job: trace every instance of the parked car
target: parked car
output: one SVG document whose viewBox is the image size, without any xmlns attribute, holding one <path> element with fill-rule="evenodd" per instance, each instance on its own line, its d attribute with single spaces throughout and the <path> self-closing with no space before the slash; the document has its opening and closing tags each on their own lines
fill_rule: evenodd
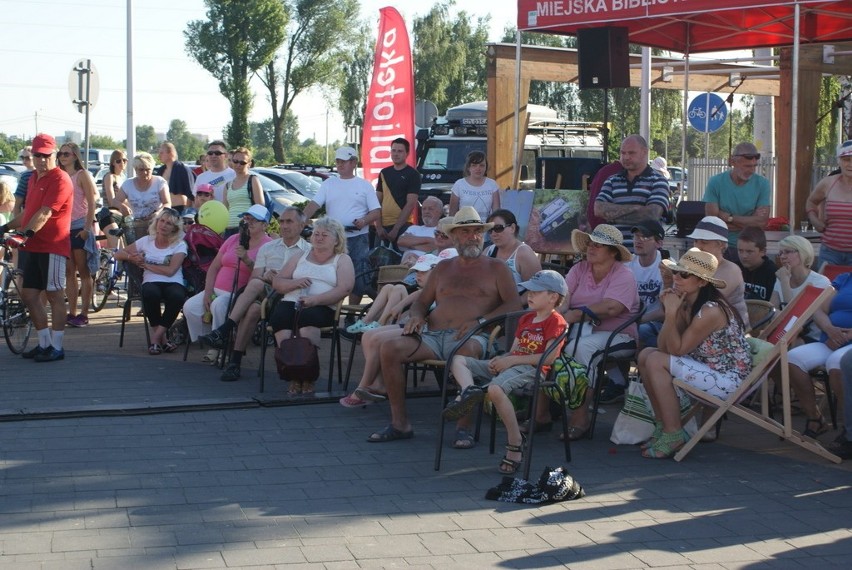
<svg viewBox="0 0 852 570">
<path fill-rule="evenodd" d="M 269 196 L 274 201 L 273 213 L 280 216 L 281 212 L 286 208 L 305 201 L 305 197 L 272 179 L 252 169 L 252 173 L 258 178 L 264 191 L 268 192 Z"/>
<path fill-rule="evenodd" d="M 5 162 L 7 163 L 0 163 L 0 174 L 13 176 L 19 178 L 22 173 L 26 171 L 26 167 L 19 163 Z"/>
<path fill-rule="evenodd" d="M 262 175 L 271 179 L 283 186 L 301 195 L 306 199 L 313 199 L 319 189 L 320 183 L 313 179 L 298 172 L 276 168 L 257 167 L 251 169 L 251 172 Z"/>
<path fill-rule="evenodd" d="M 671 180 L 670 178 L 669 183 L 673 196 L 676 192 L 677 186 L 682 183 L 682 189 L 685 194 L 688 189 L 688 170 L 680 167 L 672 166 L 668 166 L 668 170 L 671 175 Z"/>
</svg>

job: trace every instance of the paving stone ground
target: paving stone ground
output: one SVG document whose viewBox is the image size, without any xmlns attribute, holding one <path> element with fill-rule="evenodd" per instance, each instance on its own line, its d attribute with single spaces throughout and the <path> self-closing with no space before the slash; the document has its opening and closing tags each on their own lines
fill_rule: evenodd
<svg viewBox="0 0 852 570">
<path fill-rule="evenodd" d="M 90 328 L 68 330 L 65 362 L 37 364 L 0 351 L 0 569 L 401 568 L 787 568 L 849 566 L 852 555 L 852 465 L 833 465 L 735 419 L 725 422 L 719 442 L 699 445 L 683 462 L 643 459 L 635 447 L 614 446 L 606 439 L 619 406 L 606 406 L 595 439 L 574 443 L 570 471 L 588 492 L 582 500 L 543 506 L 525 506 L 487 501 L 484 492 L 502 480 L 496 469 L 505 435 L 498 429 L 498 454 L 488 454 L 487 431 L 475 450 L 450 450 L 448 429 L 440 472 L 433 469 L 439 415 L 437 397 L 412 398 L 409 403 L 416 435 L 413 440 L 383 444 L 366 443 L 366 437 L 389 420 L 386 405 L 346 410 L 321 393 L 314 403 L 289 401 L 273 372 L 262 395 L 256 382 L 257 349 L 247 357 L 243 381 L 219 383 L 215 369 L 199 362 L 203 352 L 193 347 L 185 364 L 181 355 L 147 356 L 140 318 L 130 321 L 125 347 L 118 349 L 118 311 L 111 309 L 94 316 Z M 565 462 L 555 433 L 536 435 L 534 473 Z M 435 387 L 431 379 L 419 391 Z"/>
</svg>

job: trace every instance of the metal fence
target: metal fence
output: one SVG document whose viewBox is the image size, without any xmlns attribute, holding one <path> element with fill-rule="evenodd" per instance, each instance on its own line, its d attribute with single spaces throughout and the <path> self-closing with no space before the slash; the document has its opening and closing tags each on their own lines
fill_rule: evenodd
<svg viewBox="0 0 852 570">
<path fill-rule="evenodd" d="M 709 178 L 719 173 L 724 172 L 729 169 L 727 159 L 712 159 L 694 158 L 689 160 L 688 173 L 688 183 L 687 200 L 701 200 Z M 767 178 L 770 183 L 770 195 L 775 197 L 777 159 L 773 157 L 760 159 L 757 166 L 757 172 Z M 812 172 L 810 189 L 814 188 L 815 184 L 838 166 L 834 164 L 826 164 L 822 163 L 814 165 Z"/>
</svg>

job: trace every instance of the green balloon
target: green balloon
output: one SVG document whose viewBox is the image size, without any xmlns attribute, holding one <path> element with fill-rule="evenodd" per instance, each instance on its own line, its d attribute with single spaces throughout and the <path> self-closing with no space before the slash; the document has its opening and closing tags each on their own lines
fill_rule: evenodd
<svg viewBox="0 0 852 570">
<path fill-rule="evenodd" d="M 211 200 L 203 204 L 199 210 L 198 215 L 198 219 L 199 223 L 206 226 L 215 232 L 219 234 L 223 233 L 227 227 L 228 217 L 229 219 L 228 211 L 223 203 L 215 200 Z"/>
</svg>

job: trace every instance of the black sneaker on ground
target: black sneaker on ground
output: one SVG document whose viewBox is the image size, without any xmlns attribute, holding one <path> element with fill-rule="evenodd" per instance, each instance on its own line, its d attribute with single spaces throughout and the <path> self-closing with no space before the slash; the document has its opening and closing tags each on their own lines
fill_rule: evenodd
<svg viewBox="0 0 852 570">
<path fill-rule="evenodd" d="M 240 379 L 241 375 L 240 365 L 234 363 L 230 363 L 225 369 L 222 374 L 220 378 L 221 381 L 226 382 L 235 381 Z"/>
<path fill-rule="evenodd" d="M 615 384 L 610 381 L 604 388 L 601 394 L 600 403 L 605 404 L 611 404 L 619 401 L 623 401 L 626 387 Z"/>
<path fill-rule="evenodd" d="M 217 328 L 209 333 L 204 335 L 200 335 L 198 339 L 202 346 L 206 345 L 212 348 L 219 349 L 224 348 L 225 342 L 225 337 Z"/>
<path fill-rule="evenodd" d="M 35 355 L 34 360 L 37 362 L 49 362 L 56 361 L 64 359 L 64 350 L 56 348 L 52 346 Z"/>
<path fill-rule="evenodd" d="M 35 347 L 28 351 L 22 353 L 22 357 L 26 359 L 33 359 L 39 354 L 47 350 L 43 348 L 39 345 L 36 345 Z"/>
</svg>

